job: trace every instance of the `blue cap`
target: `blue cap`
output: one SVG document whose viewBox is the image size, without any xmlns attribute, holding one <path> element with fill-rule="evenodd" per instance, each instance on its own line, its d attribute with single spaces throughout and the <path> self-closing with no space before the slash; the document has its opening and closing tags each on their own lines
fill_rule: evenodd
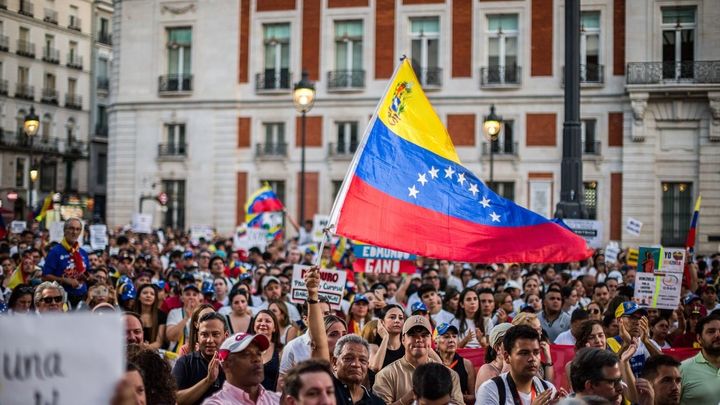
<svg viewBox="0 0 720 405">
<path fill-rule="evenodd" d="M 246 272 L 241 274 L 240 274 L 238 278 L 240 282 L 241 281 L 252 279 L 252 275 L 250 272 Z"/>
<path fill-rule="evenodd" d="M 438 325 L 436 329 L 436 332 L 438 336 L 443 335 L 449 332 L 450 331 L 454 331 L 455 334 L 459 333 L 458 329 L 454 325 L 447 323 L 443 323 L 439 325 Z"/>
<path fill-rule="evenodd" d="M 362 302 L 369 303 L 369 302 L 368 298 L 365 295 L 358 293 L 353 296 L 353 298 L 351 304 L 357 303 L 358 302 Z"/>
<path fill-rule="evenodd" d="M 189 284 L 188 284 L 183 288 L 183 292 L 189 289 L 192 289 L 199 293 L 201 292 L 201 291 L 194 282 Z"/>
<path fill-rule="evenodd" d="M 615 313 L 615 317 L 619 318 L 623 316 L 628 316 L 637 313 L 639 313 L 643 315 L 647 315 L 647 310 L 641 307 L 636 303 L 632 301 L 625 301 L 617 307 Z"/>
<path fill-rule="evenodd" d="M 411 313 L 413 314 L 416 312 L 422 311 L 424 312 L 428 312 L 427 306 L 422 302 L 415 302 L 411 307 Z"/>
<path fill-rule="evenodd" d="M 690 293 L 684 300 L 684 305 L 688 305 L 694 301 L 697 300 L 701 300 L 701 298 L 697 295 L 693 293 Z"/>
<path fill-rule="evenodd" d="M 184 252 L 183 257 L 186 259 L 192 258 L 193 256 L 193 252 L 190 250 L 188 250 Z"/>
<path fill-rule="evenodd" d="M 165 280 L 156 280 L 152 282 L 152 285 L 162 290 L 165 289 L 166 285 L 166 284 Z"/>
<path fill-rule="evenodd" d="M 202 286 L 202 294 L 213 294 L 215 293 L 213 281 L 203 281 Z"/>
<path fill-rule="evenodd" d="M 133 285 L 131 284 L 122 284 L 119 288 L 119 300 L 123 302 L 125 302 L 132 299 L 136 299 L 137 298 L 137 294 L 135 289 Z"/>
</svg>

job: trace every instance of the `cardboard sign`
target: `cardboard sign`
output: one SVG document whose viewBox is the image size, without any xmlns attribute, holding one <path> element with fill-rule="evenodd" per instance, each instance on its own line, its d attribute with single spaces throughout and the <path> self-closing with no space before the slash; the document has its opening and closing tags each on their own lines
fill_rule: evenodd
<svg viewBox="0 0 720 405">
<path fill-rule="evenodd" d="M 330 216 L 326 215 L 315 214 L 313 218 L 313 225 L 312 234 L 313 242 L 320 243 L 323 241 L 324 234 L 323 230 L 329 225 Z"/>
<path fill-rule="evenodd" d="M 201 238 L 208 242 L 212 241 L 214 237 L 214 231 L 212 227 L 207 225 L 192 225 L 190 231 L 190 236 L 191 240 L 194 244 L 198 244 Z"/>
<path fill-rule="evenodd" d="M 233 246 L 235 250 L 241 249 L 247 252 L 253 247 L 258 247 L 261 251 L 265 250 L 267 243 L 266 231 L 261 228 L 247 228 L 245 224 L 237 227 L 233 237 Z"/>
<path fill-rule="evenodd" d="M 604 252 L 605 254 L 605 259 L 606 263 L 617 263 L 617 257 L 621 251 L 619 245 L 618 241 L 610 241 L 606 247 Z"/>
<path fill-rule="evenodd" d="M 320 276 L 321 279 L 319 289 L 319 295 L 327 298 L 332 308 L 336 310 L 341 309 L 341 304 L 344 293 L 347 275 L 345 271 L 332 270 L 328 269 L 320 269 Z M 296 265 L 293 266 L 293 275 L 291 285 L 291 302 L 296 303 L 304 303 L 307 298 L 307 289 L 304 282 L 304 277 L 305 271 L 312 266 Z"/>
<path fill-rule="evenodd" d="M 634 290 L 634 298 L 640 305 L 645 307 L 675 310 L 680 302 L 682 274 L 669 273 L 665 274 L 655 273 L 638 272 L 636 276 Z"/>
<path fill-rule="evenodd" d="M 0 391 L 0 404 L 7 405 L 48 404 L 58 405 L 81 404 L 108 404 L 125 369 L 124 341 L 125 337 L 124 324 L 120 314 L 108 314 L 98 315 L 89 313 L 71 312 L 66 314 L 35 316 L 0 316 L 0 364 L 0 370 L 4 370 Z"/>
<path fill-rule="evenodd" d="M 54 221 L 49 224 L 48 230 L 49 228 L 49 238 L 51 242 L 61 242 L 64 236 L 64 221 Z"/>
<path fill-rule="evenodd" d="M 27 226 L 27 225 L 26 221 L 13 220 L 11 223 L 10 229 L 11 233 L 19 234 L 26 230 Z"/>
<path fill-rule="evenodd" d="M 685 249 L 679 248 L 665 248 L 662 252 L 663 257 L 660 271 L 663 273 L 683 274 L 685 261 Z"/>
<path fill-rule="evenodd" d="M 639 247 L 638 264 L 638 272 L 645 272 L 652 273 L 657 272 L 660 268 L 662 264 L 662 247 Z"/>
<path fill-rule="evenodd" d="M 640 236 L 640 234 L 643 224 L 642 222 L 638 220 L 631 217 L 630 216 L 627 220 L 626 227 L 626 232 L 632 235 L 636 236 Z"/>
<path fill-rule="evenodd" d="M 90 236 L 90 244 L 93 250 L 105 250 L 108 244 L 107 226 L 103 224 L 97 224 L 89 226 Z"/>
<path fill-rule="evenodd" d="M 571 228 L 572 231 L 585 239 L 588 245 L 592 248 L 598 248 L 602 247 L 603 239 L 603 226 L 602 222 L 594 220 L 570 219 L 563 219 L 566 225 Z"/>
<path fill-rule="evenodd" d="M 149 234 L 152 233 L 152 227 L 153 217 L 149 214 L 145 214 L 137 213 L 133 215 L 131 227 L 132 232 L 139 233 L 145 233 Z"/>
<path fill-rule="evenodd" d="M 353 271 L 359 273 L 388 274 L 397 274 L 401 273 L 408 274 L 414 274 L 416 270 L 415 262 L 408 260 L 375 259 L 374 259 L 356 259 L 353 263 Z"/>
</svg>

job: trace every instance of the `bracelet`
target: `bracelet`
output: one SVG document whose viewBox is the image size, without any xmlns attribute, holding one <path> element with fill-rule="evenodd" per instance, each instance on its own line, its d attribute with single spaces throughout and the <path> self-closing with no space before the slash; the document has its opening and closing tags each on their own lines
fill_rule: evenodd
<svg viewBox="0 0 720 405">
<path fill-rule="evenodd" d="M 552 367 L 553 365 L 553 363 L 551 362 L 547 363 L 541 363 L 542 367 Z"/>
<path fill-rule="evenodd" d="M 318 304 L 319 302 L 320 301 L 316 299 L 312 299 L 308 298 L 307 301 L 308 304 Z"/>
</svg>

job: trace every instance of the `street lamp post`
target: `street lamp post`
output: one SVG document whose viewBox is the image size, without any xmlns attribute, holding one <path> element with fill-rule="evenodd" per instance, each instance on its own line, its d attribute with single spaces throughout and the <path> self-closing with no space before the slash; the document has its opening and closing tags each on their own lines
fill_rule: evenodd
<svg viewBox="0 0 720 405">
<path fill-rule="evenodd" d="M 37 133 L 39 128 L 39 118 L 36 114 L 33 106 L 31 106 L 28 114 L 24 117 L 23 128 L 26 135 L 29 139 L 29 172 L 30 176 L 29 195 L 29 203 L 30 217 L 32 221 L 33 199 L 34 184 L 36 179 L 37 181 L 38 172 L 33 163 L 33 143 L 34 137 Z"/>
<path fill-rule="evenodd" d="M 307 71 L 303 71 L 301 80 L 295 84 L 293 92 L 293 100 L 295 107 L 301 114 L 301 157 L 300 180 L 300 226 L 304 226 L 305 214 L 305 159 L 306 137 L 306 113 L 310 111 L 313 106 L 315 97 L 315 90 L 314 83 L 309 80 Z"/>
<path fill-rule="evenodd" d="M 490 141 L 489 145 L 490 153 L 490 170 L 489 187 L 494 190 L 494 151 L 493 144 L 497 139 L 501 130 L 502 124 L 502 117 L 495 114 L 495 106 L 491 105 L 489 115 L 485 116 L 483 124 L 483 128 L 486 138 Z"/>
</svg>

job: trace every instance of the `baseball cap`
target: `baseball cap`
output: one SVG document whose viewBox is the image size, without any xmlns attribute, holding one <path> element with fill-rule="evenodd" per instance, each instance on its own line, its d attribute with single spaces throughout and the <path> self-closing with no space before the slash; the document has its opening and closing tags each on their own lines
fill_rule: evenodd
<svg viewBox="0 0 720 405">
<path fill-rule="evenodd" d="M 623 281 L 623 277 L 621 272 L 617 270 L 613 270 L 608 274 L 607 279 L 608 279 L 612 278 L 617 280 L 619 282 Z"/>
<path fill-rule="evenodd" d="M 690 316 L 697 315 L 699 315 L 699 317 L 703 317 L 707 316 L 707 310 L 705 306 L 701 304 L 694 304 L 690 309 L 690 313 L 689 311 Z"/>
<path fill-rule="evenodd" d="M 279 285 L 281 284 L 278 278 L 270 275 L 263 278 L 262 283 L 262 287 L 263 291 L 271 282 L 274 282 L 278 284 Z"/>
<path fill-rule="evenodd" d="M 233 335 L 224 340 L 218 351 L 218 358 L 222 361 L 226 360 L 231 353 L 239 353 L 246 349 L 251 343 L 256 342 L 262 351 L 266 350 L 269 346 L 269 340 L 263 335 L 257 334 L 257 335 L 241 332 Z"/>
<path fill-rule="evenodd" d="M 439 325 L 438 325 L 436 329 L 436 334 L 439 336 L 443 335 L 453 330 L 455 334 L 459 333 L 458 329 L 454 325 L 447 323 L 443 323 Z"/>
<path fill-rule="evenodd" d="M 213 294 L 215 293 L 214 286 L 213 282 L 208 280 L 205 281 L 203 281 L 201 290 L 203 295 L 204 294 Z"/>
<path fill-rule="evenodd" d="M 238 278 L 240 282 L 241 281 L 250 280 L 252 279 L 252 274 L 249 272 L 244 272 L 246 273 L 241 273 Z"/>
<path fill-rule="evenodd" d="M 404 323 L 402 333 L 406 334 L 412 329 L 416 327 L 420 327 L 425 329 L 428 333 L 432 334 L 432 327 L 429 321 L 425 316 L 417 315 L 413 315 L 408 318 Z"/>
<path fill-rule="evenodd" d="M 135 289 L 133 285 L 131 284 L 122 284 L 119 288 L 119 299 L 124 302 L 132 299 L 136 299 L 137 298 L 137 294 Z"/>
<path fill-rule="evenodd" d="M 193 274 L 189 273 L 183 273 L 181 277 L 180 278 L 180 282 L 183 283 L 193 283 L 195 282 L 195 278 Z"/>
<path fill-rule="evenodd" d="M 356 303 L 358 302 L 362 302 L 369 303 L 369 301 L 367 297 L 363 294 L 358 293 L 354 295 L 352 301 L 351 300 L 351 305 Z"/>
<path fill-rule="evenodd" d="M 694 301 L 697 300 L 701 300 L 701 299 L 698 295 L 691 293 L 684 299 L 684 305 L 688 305 Z"/>
<path fill-rule="evenodd" d="M 630 301 L 625 301 L 618 306 L 615 312 L 615 317 L 618 318 L 631 315 L 635 313 L 639 313 L 643 315 L 647 315 L 647 309 L 640 307 L 637 303 Z"/>
<path fill-rule="evenodd" d="M 194 282 L 192 283 L 187 285 L 183 288 L 183 292 L 190 289 L 194 289 L 196 292 L 200 293 L 201 291 Z"/>
<path fill-rule="evenodd" d="M 522 289 L 521 285 L 516 281 L 514 280 L 508 280 L 505 285 L 504 284 L 503 290 L 512 289 L 510 288 L 518 289 Z"/>
<path fill-rule="evenodd" d="M 415 314 L 417 312 L 428 312 L 427 306 L 422 302 L 415 302 L 411 307 L 411 314 Z"/>
<path fill-rule="evenodd" d="M 494 347 L 500 343 L 508 329 L 509 329 L 514 325 L 507 323 L 501 323 L 497 325 L 491 330 L 489 338 L 490 347 Z"/>
<path fill-rule="evenodd" d="M 701 293 L 704 293 L 708 291 L 716 292 L 717 291 L 714 285 L 708 285 L 710 284 L 703 286 L 701 289 Z"/>
</svg>

